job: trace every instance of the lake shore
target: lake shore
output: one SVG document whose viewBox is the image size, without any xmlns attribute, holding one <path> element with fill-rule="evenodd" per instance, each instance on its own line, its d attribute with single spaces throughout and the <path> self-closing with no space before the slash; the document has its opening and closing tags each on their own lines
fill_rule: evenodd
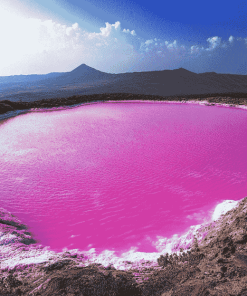
<svg viewBox="0 0 247 296">
<path fill-rule="evenodd" d="M 105 258 L 95 255 L 91 252 L 84 252 L 73 250 L 56 253 L 36 243 L 28 229 L 24 224 L 4 209 L 0 210 L 0 234 L 1 276 L 0 295 L 162 295 L 191 295 L 192 291 L 194 295 L 243 295 L 246 288 L 247 276 L 247 197 L 235 203 L 225 203 L 221 210 L 215 209 L 214 216 L 215 220 L 192 228 L 183 236 L 173 241 L 170 254 L 161 254 L 157 260 L 147 260 L 135 258 L 131 261 L 121 259 L 123 268 L 118 269 L 114 267 L 114 258 L 109 255 L 108 265 L 106 264 L 107 258 L 107 252 L 104 254 Z"/>
<path fill-rule="evenodd" d="M 100 102 L 115 101 L 132 101 L 136 100 L 140 101 L 177 102 L 195 102 L 213 105 L 217 104 L 222 105 L 234 106 L 247 107 L 247 94 L 243 93 L 215 94 L 194 95 L 188 96 L 174 96 L 166 97 L 151 95 L 143 95 L 123 93 L 116 93 L 112 94 L 106 94 L 84 95 L 77 95 L 66 98 L 42 99 L 43 100 L 32 101 L 31 99 L 28 101 L 20 101 L 0 100 L 0 114 L 5 114 L 9 112 L 25 111 L 33 109 L 54 108 L 65 107 L 88 103 Z"/>
</svg>

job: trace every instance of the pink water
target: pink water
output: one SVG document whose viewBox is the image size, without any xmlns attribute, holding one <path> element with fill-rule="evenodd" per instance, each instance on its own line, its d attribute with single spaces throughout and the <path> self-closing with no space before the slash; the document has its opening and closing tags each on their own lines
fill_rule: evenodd
<svg viewBox="0 0 247 296">
<path fill-rule="evenodd" d="M 157 235 L 168 237 L 175 233 L 181 233 L 191 225 L 198 224 L 209 218 L 210 212 L 218 203 L 226 199 L 239 200 L 247 195 L 247 111 L 233 108 L 184 104 L 130 102 L 128 103 L 98 103 L 60 111 L 33 112 L 3 121 L 0 127 L 0 206 L 10 211 L 28 225 L 38 241 L 58 251 L 64 248 L 87 250 L 94 247 L 98 251 L 107 250 L 125 251 L 132 247 L 139 247 L 139 251 L 151 252 L 156 250 L 152 245 Z"/>
</svg>

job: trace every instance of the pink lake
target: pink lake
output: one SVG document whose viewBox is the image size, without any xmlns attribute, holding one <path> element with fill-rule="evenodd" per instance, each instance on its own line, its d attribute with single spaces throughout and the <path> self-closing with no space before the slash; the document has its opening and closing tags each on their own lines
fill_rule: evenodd
<svg viewBox="0 0 247 296">
<path fill-rule="evenodd" d="M 31 112 L 0 122 L 0 196 L 1 206 L 20 218 L 27 225 L 38 241 L 56 251 L 60 251 L 64 248 L 86 250 L 93 248 L 98 252 L 106 249 L 122 252 L 134 247 L 143 252 L 155 252 L 154 242 L 157 236 L 169 237 L 176 233 L 183 233 L 189 226 L 201 223 L 209 218 L 215 206 L 224 200 L 239 200 L 247 195 L 247 111 L 242 109 L 191 104 L 154 103 L 150 102 L 111 102 L 85 105 L 69 109 L 53 111 Z"/>
</svg>

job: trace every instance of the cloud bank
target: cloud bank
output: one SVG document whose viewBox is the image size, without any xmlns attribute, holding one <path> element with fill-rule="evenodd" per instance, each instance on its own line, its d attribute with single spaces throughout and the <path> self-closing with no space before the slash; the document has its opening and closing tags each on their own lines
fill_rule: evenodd
<svg viewBox="0 0 247 296">
<path fill-rule="evenodd" d="M 146 40 L 141 39 L 132 28 L 121 28 L 121 23 L 118 21 L 113 24 L 107 23 L 96 32 L 87 32 L 76 23 L 69 25 L 61 24 L 51 20 L 43 20 L 32 18 L 25 18 L 4 14 L 4 18 L 0 14 L 0 25 L 2 29 L 0 35 L 1 44 L 0 51 L 0 60 L 1 66 L 0 75 L 6 75 L 57 72 L 69 71 L 83 63 L 102 71 L 114 73 L 138 71 L 148 71 L 170 69 L 182 67 L 195 72 L 214 71 L 220 73 L 247 74 L 247 38 L 239 38 L 231 35 L 226 41 L 219 36 L 212 36 L 205 40 L 206 46 L 198 44 L 184 45 L 178 40 L 164 40 L 155 38 Z"/>
</svg>

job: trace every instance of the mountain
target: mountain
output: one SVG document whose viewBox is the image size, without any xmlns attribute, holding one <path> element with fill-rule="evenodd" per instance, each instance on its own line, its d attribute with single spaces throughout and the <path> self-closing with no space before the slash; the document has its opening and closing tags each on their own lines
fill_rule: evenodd
<svg viewBox="0 0 247 296">
<path fill-rule="evenodd" d="M 103 72 L 100 71 L 86 65 L 87 64 L 82 64 L 70 72 L 63 73 L 62 75 L 55 77 L 49 82 L 57 84 L 62 84 L 66 83 L 67 84 L 76 83 L 95 82 L 100 80 L 104 80 L 113 78 L 116 75 Z"/>
<path fill-rule="evenodd" d="M 55 83 L 53 82 L 60 83 L 58 82 L 67 83 L 73 83 L 93 81 L 109 78 L 114 76 L 114 74 L 110 74 L 102 72 L 86 65 L 82 64 L 73 70 L 69 72 L 55 72 L 47 74 L 43 74 L 39 75 L 38 74 L 24 75 L 2 76 L 0 76 L 0 84 L 17 83 L 41 82 L 48 83 Z"/>
<path fill-rule="evenodd" d="M 223 74 L 218 74 L 214 72 L 210 72 L 197 74 L 182 68 L 173 70 L 153 71 L 112 74 L 100 71 L 83 64 L 69 72 L 59 73 L 51 73 L 44 75 L 21 75 L 4 77 L 0 77 L 0 100 L 8 99 L 14 101 L 22 100 L 29 101 L 40 99 L 67 97 L 74 95 L 101 94 L 106 93 L 128 93 L 146 95 L 173 96 L 181 96 L 211 94 L 219 93 L 223 94 L 234 93 L 247 93 L 247 75 Z"/>
<path fill-rule="evenodd" d="M 82 64 L 70 72 L 69 73 L 70 75 L 74 77 L 80 76 L 87 77 L 85 76 L 92 77 L 101 75 L 106 76 L 110 76 L 113 74 L 109 74 L 95 69 L 91 67 L 86 65 L 87 64 Z"/>
<path fill-rule="evenodd" d="M 247 93 L 247 75 L 220 74 L 212 73 L 207 73 L 197 74 L 182 68 L 179 69 L 158 71 L 140 72 L 117 74 L 114 81 L 103 86 L 92 88 L 94 89 L 89 89 L 83 94 L 104 93 L 120 93 L 124 92 L 127 93 L 151 95 L 170 96 L 192 95 L 199 94 L 240 92 Z"/>
<path fill-rule="evenodd" d="M 43 74 L 37 75 L 39 74 L 24 75 L 20 75 L 4 76 L 0 76 L 0 85 L 11 83 L 25 83 L 37 81 L 45 79 L 54 78 L 59 76 L 63 74 L 63 73 L 56 72 L 52 72 L 52 73 L 47 74 Z"/>
</svg>

